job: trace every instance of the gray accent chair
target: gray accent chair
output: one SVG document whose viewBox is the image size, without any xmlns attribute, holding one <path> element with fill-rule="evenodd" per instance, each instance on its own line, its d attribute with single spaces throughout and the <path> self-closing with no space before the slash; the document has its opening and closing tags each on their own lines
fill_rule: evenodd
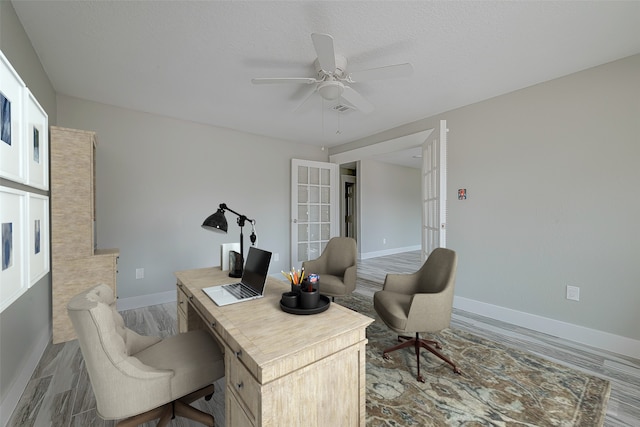
<svg viewBox="0 0 640 427">
<path fill-rule="evenodd" d="M 417 272 L 408 274 L 387 274 L 381 291 L 375 292 L 373 300 L 375 310 L 386 325 L 391 329 L 399 334 L 398 339 L 401 343 L 393 347 L 388 348 L 383 351 L 383 358 L 389 359 L 389 353 L 404 348 L 414 346 L 417 360 L 417 381 L 426 382 L 420 371 L 420 348 L 426 349 L 453 367 L 454 372 L 461 373 L 459 369 L 453 362 L 438 351 L 442 347 L 435 341 L 420 338 L 419 333 L 431 333 L 440 331 L 449 327 L 451 318 L 457 263 L 457 255 L 453 250 L 442 248 L 436 248 L 429 256 L 423 265 Z M 415 333 L 415 337 L 404 335 Z"/>
<path fill-rule="evenodd" d="M 158 426 L 166 426 L 174 416 L 187 417 L 209 426 L 215 425 L 213 416 L 190 406 L 191 402 L 203 397 L 210 399 L 214 391 L 213 382 L 224 376 L 224 359 L 219 346 L 205 330 L 199 330 L 182 333 L 164 339 L 143 336 L 125 327 L 123 319 L 116 309 L 114 294 L 109 286 L 102 284 L 76 295 L 68 302 L 67 311 L 75 330 L 97 404 L 98 415 L 105 420 L 122 420 L 117 425 L 121 427 L 135 426 L 159 417 Z"/>
<path fill-rule="evenodd" d="M 302 264 L 306 275 L 314 273 L 320 275 L 320 293 L 332 297 L 338 297 L 350 295 L 355 289 L 356 285 L 357 261 L 357 247 L 355 239 L 347 237 L 335 237 L 330 239 L 319 258 L 312 260 L 304 261 Z"/>
</svg>

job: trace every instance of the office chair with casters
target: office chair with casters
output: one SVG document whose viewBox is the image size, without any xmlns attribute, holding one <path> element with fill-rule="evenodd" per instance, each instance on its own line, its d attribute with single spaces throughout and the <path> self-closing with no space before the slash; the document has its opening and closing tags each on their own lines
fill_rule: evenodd
<svg viewBox="0 0 640 427">
<path fill-rule="evenodd" d="M 334 237 L 329 240 L 321 255 L 317 259 L 305 261 L 301 264 L 307 274 L 317 273 L 320 277 L 320 293 L 324 295 L 331 296 L 332 298 L 350 295 L 355 290 L 356 284 L 357 262 L 357 247 L 355 239 L 347 237 Z"/>
<path fill-rule="evenodd" d="M 426 349 L 453 367 L 454 372 L 460 374 L 460 369 L 448 358 L 440 352 L 441 346 L 435 341 L 420 338 L 419 333 L 437 332 L 449 327 L 451 318 L 457 262 L 457 255 L 453 250 L 442 248 L 436 248 L 429 256 L 421 268 L 416 272 L 408 274 L 387 274 L 382 290 L 375 293 L 373 300 L 375 310 L 388 327 L 399 334 L 398 339 L 401 343 L 393 347 L 388 348 L 383 351 L 383 358 L 390 359 L 389 353 L 404 348 L 414 346 L 417 360 L 417 381 L 426 382 L 420 371 L 420 348 Z M 415 334 L 415 338 L 404 334 Z"/>
<path fill-rule="evenodd" d="M 67 306 L 68 314 L 75 329 L 90 381 L 96 399 L 98 416 L 106 420 L 120 420 L 118 427 L 134 426 L 159 418 L 157 426 L 166 426 L 174 416 L 186 417 L 209 426 L 214 426 L 213 416 L 188 405 L 203 396 L 209 401 L 214 391 L 213 382 L 224 376 L 224 358 L 219 346 L 205 330 L 197 330 L 178 334 L 164 339 L 143 336 L 125 327 L 123 319 L 116 309 L 114 294 L 109 286 L 101 284 L 72 297 Z"/>
</svg>

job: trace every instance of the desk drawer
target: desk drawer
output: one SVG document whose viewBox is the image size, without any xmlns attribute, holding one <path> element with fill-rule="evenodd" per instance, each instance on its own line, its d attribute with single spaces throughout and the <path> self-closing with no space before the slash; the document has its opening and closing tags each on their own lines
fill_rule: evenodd
<svg viewBox="0 0 640 427">
<path fill-rule="evenodd" d="M 179 311 L 178 315 L 179 314 L 182 313 L 182 314 L 186 319 L 187 315 L 188 296 L 187 298 L 187 296 L 182 289 L 182 287 L 178 286 L 177 289 L 177 307 Z"/>
<path fill-rule="evenodd" d="M 227 388 L 233 390 L 239 401 L 245 409 L 248 415 L 255 421 L 259 410 L 260 394 L 260 388 L 257 382 L 232 351 L 226 351 L 226 362 L 229 370 L 227 382 Z"/>
</svg>

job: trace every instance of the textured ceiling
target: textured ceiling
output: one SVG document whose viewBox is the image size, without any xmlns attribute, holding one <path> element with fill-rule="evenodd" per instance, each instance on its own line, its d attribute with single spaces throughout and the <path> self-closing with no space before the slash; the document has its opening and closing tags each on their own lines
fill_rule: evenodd
<svg viewBox="0 0 640 427">
<path fill-rule="evenodd" d="M 12 0 L 15 9 L 57 93 L 102 103 L 279 138 L 329 147 L 362 138 L 384 130 L 640 52 L 640 2 L 582 1 L 501 2 L 415 1 L 309 1 L 287 2 L 255 1 L 44 1 Z M 252 85 L 252 77 L 316 77 L 313 63 L 316 57 L 310 35 L 314 31 L 333 35 L 337 52 L 348 58 L 350 71 L 406 62 L 414 64 L 414 74 L 408 78 L 352 84 L 376 108 L 369 114 L 351 110 L 338 114 L 316 94 L 294 112 L 309 88 L 295 85 Z"/>
</svg>

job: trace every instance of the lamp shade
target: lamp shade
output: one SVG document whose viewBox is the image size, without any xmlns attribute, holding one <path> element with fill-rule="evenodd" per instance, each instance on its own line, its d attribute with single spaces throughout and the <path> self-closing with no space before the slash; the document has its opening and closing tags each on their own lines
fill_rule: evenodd
<svg viewBox="0 0 640 427">
<path fill-rule="evenodd" d="M 223 209 L 218 209 L 215 213 L 206 218 L 202 225 L 202 229 L 203 228 L 214 231 L 224 232 L 226 233 L 228 229 L 228 225 L 224 213 Z"/>
<path fill-rule="evenodd" d="M 328 80 L 330 81 L 325 81 L 319 84 L 317 90 L 324 99 L 329 100 L 334 100 L 340 97 L 344 90 L 344 86 L 341 82 L 333 80 Z"/>
</svg>

